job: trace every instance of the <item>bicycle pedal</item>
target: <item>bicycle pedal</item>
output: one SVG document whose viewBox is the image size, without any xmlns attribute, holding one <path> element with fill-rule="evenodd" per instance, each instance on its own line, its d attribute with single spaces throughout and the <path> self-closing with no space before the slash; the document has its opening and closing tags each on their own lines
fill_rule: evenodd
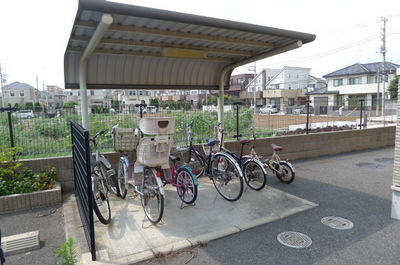
<svg viewBox="0 0 400 265">
<path fill-rule="evenodd" d="M 133 200 L 134 199 L 139 195 L 135 194 L 134 195 L 130 195 L 128 196 L 128 200 Z"/>
</svg>

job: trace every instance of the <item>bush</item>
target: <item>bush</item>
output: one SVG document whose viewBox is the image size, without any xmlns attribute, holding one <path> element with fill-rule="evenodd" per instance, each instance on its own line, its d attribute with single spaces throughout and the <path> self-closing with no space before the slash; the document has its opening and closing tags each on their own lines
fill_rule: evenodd
<svg viewBox="0 0 400 265">
<path fill-rule="evenodd" d="M 21 169 L 22 163 L 17 162 L 17 159 L 20 152 L 18 148 L 9 148 L 3 147 L 0 153 L 0 196 L 13 194 L 34 192 L 53 188 L 56 181 L 56 175 L 57 173 L 55 168 L 47 165 L 44 169 L 37 173 L 26 167 Z"/>
</svg>

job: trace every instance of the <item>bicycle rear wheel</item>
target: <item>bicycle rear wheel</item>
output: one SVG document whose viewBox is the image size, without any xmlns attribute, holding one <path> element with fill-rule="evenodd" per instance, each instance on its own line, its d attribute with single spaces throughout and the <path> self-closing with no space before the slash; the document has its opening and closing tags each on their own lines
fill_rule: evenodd
<svg viewBox="0 0 400 265">
<path fill-rule="evenodd" d="M 275 173 L 277 177 L 280 181 L 284 183 L 289 184 L 294 181 L 295 177 L 295 173 L 293 168 L 290 164 L 290 163 L 284 161 L 280 161 L 279 163 L 275 165 Z"/>
<path fill-rule="evenodd" d="M 126 164 L 122 159 L 119 161 L 118 170 L 118 185 L 120 193 L 120 197 L 123 199 L 125 199 L 127 194 L 127 185 L 126 181 L 127 181 L 128 168 Z"/>
<path fill-rule="evenodd" d="M 108 196 L 108 190 L 105 185 L 103 179 L 104 181 L 104 177 L 101 171 L 97 170 L 93 172 L 92 173 L 92 183 L 93 199 L 94 197 L 93 204 L 93 209 L 101 223 L 105 224 L 109 224 L 111 220 L 111 213 L 109 201 Z"/>
<path fill-rule="evenodd" d="M 240 167 L 228 156 L 224 154 L 218 154 L 213 157 L 211 164 L 211 176 L 215 187 L 220 195 L 224 198 L 229 201 L 234 201 L 238 200 L 241 196 L 243 192 L 243 180 L 240 173 Z"/>
<path fill-rule="evenodd" d="M 243 168 L 243 172 L 244 178 L 248 186 L 252 189 L 258 191 L 262 190 L 265 187 L 266 183 L 266 175 L 263 169 L 262 165 L 253 160 L 247 160 L 244 164 Z"/>
<path fill-rule="evenodd" d="M 142 191 L 143 195 L 141 195 L 141 203 L 145 213 L 150 222 L 154 224 L 158 223 L 162 219 L 164 208 L 164 197 L 160 191 L 160 187 L 158 186 L 156 178 L 157 178 L 155 170 L 145 166 L 143 174 Z"/>
<path fill-rule="evenodd" d="M 183 167 L 184 168 L 179 168 L 175 180 L 178 195 L 183 202 L 187 204 L 191 204 L 194 203 L 197 198 L 198 190 L 197 183 L 191 173 L 188 169 Z"/>
<path fill-rule="evenodd" d="M 186 165 L 191 168 L 193 169 L 193 173 L 195 174 L 197 178 L 203 175 L 206 163 L 203 157 L 200 153 L 196 148 L 191 149 L 189 148 L 178 148 L 170 154 L 172 154 L 172 155 L 180 158 L 180 160 L 175 163 L 180 167 Z"/>
</svg>

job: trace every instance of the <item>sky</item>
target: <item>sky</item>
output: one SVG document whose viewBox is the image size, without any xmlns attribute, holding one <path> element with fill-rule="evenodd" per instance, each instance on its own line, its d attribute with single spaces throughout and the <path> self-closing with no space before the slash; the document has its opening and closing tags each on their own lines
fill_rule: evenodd
<svg viewBox="0 0 400 265">
<path fill-rule="evenodd" d="M 298 49 L 236 68 L 233 74 L 254 73 L 250 66 L 256 65 L 257 73 L 264 68 L 279 69 L 286 66 L 311 68 L 311 75 L 318 77 L 357 63 L 370 63 L 383 61 L 380 51 L 382 44 L 381 35 L 383 26 L 382 17 L 387 18 L 386 29 L 386 60 L 400 65 L 400 11 L 397 0 L 383 0 L 376 2 L 361 0 L 337 0 L 333 1 L 309 0 L 257 0 L 248 2 L 241 0 L 203 0 L 199 1 L 167 0 L 117 0 L 130 4 L 218 18 L 307 33 L 316 34 L 316 40 Z M 63 64 L 64 56 L 78 5 L 78 0 L 0 0 L 0 23 L 1 27 L 0 48 L 0 66 L 8 84 L 18 81 L 42 89 L 47 85 L 56 85 L 64 88 Z"/>
</svg>

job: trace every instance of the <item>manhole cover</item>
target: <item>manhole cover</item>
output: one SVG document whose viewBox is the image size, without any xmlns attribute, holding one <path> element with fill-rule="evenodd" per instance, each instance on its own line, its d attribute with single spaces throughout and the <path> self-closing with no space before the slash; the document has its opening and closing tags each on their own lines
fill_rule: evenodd
<svg viewBox="0 0 400 265">
<path fill-rule="evenodd" d="M 304 248 L 309 247 L 312 243 L 312 242 L 311 238 L 304 234 L 296 232 L 288 231 L 290 232 L 284 232 L 280 233 L 277 237 L 277 240 L 282 244 L 289 247 L 296 248 Z"/>
<path fill-rule="evenodd" d="M 374 160 L 381 163 L 393 163 L 394 161 L 394 159 L 392 158 L 378 158 Z"/>
<path fill-rule="evenodd" d="M 380 164 L 374 163 L 357 163 L 359 164 L 355 164 L 360 167 L 371 168 L 383 168 L 384 166 Z"/>
<path fill-rule="evenodd" d="M 353 228 L 354 225 L 353 224 L 350 220 L 344 218 L 338 217 L 329 216 L 321 219 L 321 221 L 323 224 L 332 228 L 344 230 Z"/>
</svg>

